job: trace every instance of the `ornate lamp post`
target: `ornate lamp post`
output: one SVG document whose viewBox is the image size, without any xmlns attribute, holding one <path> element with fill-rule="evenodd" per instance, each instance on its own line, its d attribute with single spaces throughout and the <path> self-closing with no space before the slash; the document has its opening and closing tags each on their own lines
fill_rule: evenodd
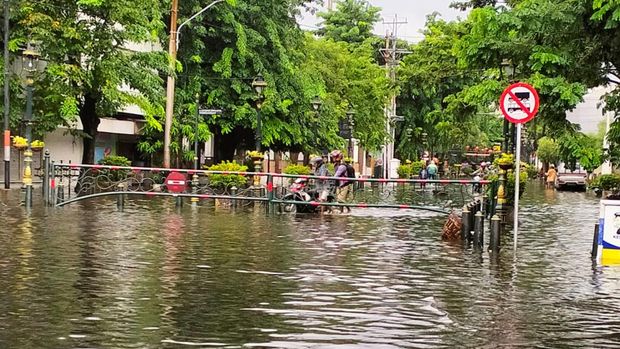
<svg viewBox="0 0 620 349">
<path fill-rule="evenodd" d="M 261 172 L 262 168 L 262 164 L 263 156 L 261 153 L 262 133 L 261 114 L 261 110 L 264 97 L 264 91 L 268 85 L 261 74 L 259 73 L 252 83 L 252 86 L 257 94 L 257 120 L 256 141 L 255 145 L 256 151 L 261 156 L 253 156 L 252 158 L 254 165 L 254 171 L 257 173 Z M 260 186 L 260 176 L 255 174 L 253 181 L 254 186 L 256 187 Z"/>
<path fill-rule="evenodd" d="M 509 121 L 504 117 L 503 126 L 503 140 L 502 151 L 506 153 L 510 151 L 511 147 L 511 143 L 513 142 L 512 138 L 512 134 L 514 133 L 514 128 L 512 133 L 511 133 Z M 504 59 L 501 63 L 502 72 L 508 79 L 511 83 L 514 79 L 515 73 L 515 68 L 511 61 L 512 60 Z"/>
<path fill-rule="evenodd" d="M 252 85 L 258 96 L 257 101 L 257 120 L 256 143 L 256 149 L 259 153 L 261 151 L 262 133 L 261 117 L 261 113 L 262 103 L 264 99 L 264 91 L 268 85 L 261 74 L 257 74 L 259 75 L 253 80 Z"/>
<path fill-rule="evenodd" d="M 33 47 L 29 44 L 27 49 L 22 52 L 23 65 L 26 72 L 26 94 L 27 100 L 26 109 L 23 120 L 26 126 L 26 132 L 25 136 L 27 141 L 27 148 L 24 153 L 24 170 L 22 180 L 25 191 L 25 208 L 30 209 L 32 205 L 32 155 L 33 155 L 31 146 L 32 138 L 33 106 L 33 74 L 36 70 L 40 54 L 32 48 Z"/>
<path fill-rule="evenodd" d="M 349 130 L 348 135 L 348 156 L 353 159 L 353 149 L 352 138 L 353 138 L 352 134 L 354 126 L 354 119 L 353 119 L 356 112 L 355 111 L 351 105 L 349 109 L 346 113 Z"/>
</svg>

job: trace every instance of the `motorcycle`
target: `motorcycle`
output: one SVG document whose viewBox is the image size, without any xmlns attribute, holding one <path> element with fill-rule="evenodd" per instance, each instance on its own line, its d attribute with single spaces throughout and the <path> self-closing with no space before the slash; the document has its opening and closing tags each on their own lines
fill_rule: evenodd
<svg viewBox="0 0 620 349">
<path fill-rule="evenodd" d="M 288 201 L 292 201 L 305 202 L 305 204 L 285 203 L 281 205 L 282 212 L 293 213 L 317 213 L 321 210 L 319 205 L 306 204 L 312 202 L 335 202 L 336 200 L 335 196 L 327 189 L 319 191 L 314 189 L 308 190 L 309 180 L 305 178 L 297 178 L 291 185 L 289 188 L 289 193 L 284 196 L 281 200 Z M 331 210 L 331 208 L 327 206 L 326 210 Z"/>
</svg>

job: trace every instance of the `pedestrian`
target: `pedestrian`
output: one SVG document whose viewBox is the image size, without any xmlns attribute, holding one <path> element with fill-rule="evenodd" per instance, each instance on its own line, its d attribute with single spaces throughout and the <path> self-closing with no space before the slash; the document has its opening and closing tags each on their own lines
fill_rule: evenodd
<svg viewBox="0 0 620 349">
<path fill-rule="evenodd" d="M 437 180 L 438 178 L 438 168 L 434 161 L 430 161 L 430 162 L 426 169 L 427 170 L 428 178 L 431 180 Z"/>
<path fill-rule="evenodd" d="M 334 177 L 347 177 L 347 165 L 343 161 L 343 156 L 342 151 L 336 150 L 331 153 L 332 160 L 334 163 L 334 170 L 335 172 Z M 336 186 L 337 188 L 336 192 L 337 202 L 340 203 L 345 203 L 349 195 L 350 190 L 349 181 L 345 180 L 337 180 Z M 346 209 L 350 213 L 350 208 L 346 206 L 341 206 L 341 214 Z"/>
<path fill-rule="evenodd" d="M 546 188 L 551 188 L 552 190 L 555 186 L 555 183 L 557 179 L 557 172 L 554 165 L 550 165 L 550 167 L 546 174 Z"/>
<path fill-rule="evenodd" d="M 322 157 L 317 157 L 312 160 L 312 162 L 314 165 L 314 176 L 329 177 L 329 171 Z M 325 201 L 327 198 L 329 193 L 327 180 L 322 179 L 318 179 L 314 182 L 316 182 L 316 190 L 319 195 L 319 201 Z"/>
</svg>

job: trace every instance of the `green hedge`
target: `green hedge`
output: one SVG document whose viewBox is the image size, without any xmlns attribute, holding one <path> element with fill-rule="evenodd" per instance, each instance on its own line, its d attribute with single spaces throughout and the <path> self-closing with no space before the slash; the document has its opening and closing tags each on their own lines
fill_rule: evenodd
<svg viewBox="0 0 620 349">
<path fill-rule="evenodd" d="M 229 188 L 233 186 L 237 187 L 241 187 L 247 184 L 247 180 L 244 175 L 230 174 L 209 174 L 209 181 L 210 185 L 216 188 Z M 248 168 L 247 166 L 239 164 L 235 162 L 225 161 L 218 164 L 212 166 L 207 169 L 213 171 L 247 172 Z"/>
</svg>

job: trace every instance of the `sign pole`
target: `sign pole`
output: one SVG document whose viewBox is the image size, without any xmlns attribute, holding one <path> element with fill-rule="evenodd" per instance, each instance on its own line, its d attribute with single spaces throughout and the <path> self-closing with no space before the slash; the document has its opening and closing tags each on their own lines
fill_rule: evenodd
<svg viewBox="0 0 620 349">
<path fill-rule="evenodd" d="M 521 147 L 521 141 L 522 125 L 523 124 L 519 123 L 515 126 L 517 127 L 516 132 L 517 133 L 516 138 L 516 153 L 515 184 L 514 212 L 514 233 L 513 231 L 514 249 L 516 252 L 517 248 L 518 226 L 519 199 L 520 185 L 520 169 Z"/>
</svg>

